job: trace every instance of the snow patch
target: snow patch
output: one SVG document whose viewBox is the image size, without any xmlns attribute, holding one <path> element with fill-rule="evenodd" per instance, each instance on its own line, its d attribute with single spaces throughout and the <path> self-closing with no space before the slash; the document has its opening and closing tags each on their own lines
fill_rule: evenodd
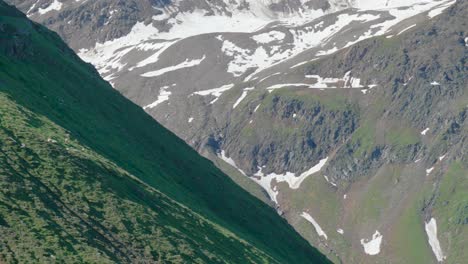
<svg viewBox="0 0 468 264">
<path fill-rule="evenodd" d="M 221 150 L 221 152 L 217 154 L 217 156 L 230 165 L 235 168 L 241 173 L 246 176 L 246 175 L 243 170 L 242 170 L 238 167 L 237 166 L 235 162 L 232 158 L 227 157 L 225 151 L 223 150 Z"/>
<path fill-rule="evenodd" d="M 143 109 L 151 109 L 164 102 L 169 100 L 169 97 L 171 94 L 172 93 L 166 90 L 170 87 L 168 86 L 163 86 L 165 87 L 161 87 L 159 93 L 157 100 L 150 104 L 143 107 Z"/>
<path fill-rule="evenodd" d="M 160 69 L 155 71 L 147 72 L 143 74 L 140 75 L 143 77 L 154 77 L 162 75 L 168 72 L 170 72 L 185 68 L 193 67 L 200 64 L 205 58 L 205 54 L 201 59 L 189 60 L 187 59 L 183 62 L 176 65 Z"/>
<path fill-rule="evenodd" d="M 376 255 L 380 253 L 380 249 L 383 237 L 379 232 L 377 229 L 373 235 L 371 240 L 366 239 L 362 239 L 360 240 L 361 244 L 364 248 L 364 252 L 369 255 Z"/>
<path fill-rule="evenodd" d="M 432 168 L 426 169 L 426 175 L 428 176 L 434 169 L 434 167 L 430 167 Z"/>
<path fill-rule="evenodd" d="M 323 230 L 311 215 L 305 212 L 302 212 L 301 216 L 313 225 L 318 235 L 324 237 L 325 239 L 329 239 L 328 238 L 326 234 Z"/>
<path fill-rule="evenodd" d="M 440 83 L 436 82 L 438 81 L 434 81 L 430 83 L 431 85 L 436 86 L 440 86 Z"/>
<path fill-rule="evenodd" d="M 49 4 L 46 8 L 39 8 L 38 12 L 42 15 L 54 10 L 58 11 L 61 10 L 62 6 L 62 3 L 57 0 L 54 0 L 53 2 Z"/>
<path fill-rule="evenodd" d="M 241 95 L 235 103 L 234 102 L 233 109 L 236 108 L 237 105 L 241 103 L 239 102 L 242 102 L 243 99 L 247 96 L 248 92 L 249 91 L 255 89 L 253 88 L 245 88 L 242 93 Z"/>
<path fill-rule="evenodd" d="M 276 41 L 280 41 L 284 39 L 286 35 L 285 34 L 285 33 L 278 31 L 272 31 L 268 32 L 256 35 L 250 38 L 261 44 L 265 44 L 270 43 Z"/>
<path fill-rule="evenodd" d="M 194 119 L 195 118 L 191 117 L 188 119 L 188 123 L 191 123 Z"/>
<path fill-rule="evenodd" d="M 343 229 L 337 229 L 337 231 L 338 233 L 343 235 L 344 233 Z"/>
<path fill-rule="evenodd" d="M 210 95 L 216 97 L 213 101 L 210 102 L 210 104 L 212 104 L 216 102 L 222 94 L 224 92 L 234 87 L 234 84 L 226 84 L 228 85 L 224 85 L 218 88 L 209 89 L 209 90 L 198 91 L 191 94 L 192 95 L 194 94 L 204 96 Z"/>
<path fill-rule="evenodd" d="M 412 25 L 400 31 L 397 35 L 397 36 L 412 28 L 416 26 L 416 24 Z"/>
<path fill-rule="evenodd" d="M 447 9 L 449 7 L 457 1 L 453 1 L 443 4 L 436 8 L 430 11 L 429 10 L 428 17 L 432 18 L 439 15 L 443 13 L 443 11 Z"/>
<path fill-rule="evenodd" d="M 308 177 L 313 174 L 319 172 L 323 168 L 327 161 L 328 157 L 327 158 L 320 160 L 319 163 L 314 166 L 300 175 L 298 176 L 291 172 L 287 172 L 281 175 L 279 174 L 273 173 L 266 175 L 262 172 L 262 168 L 260 166 L 258 172 L 254 174 L 253 180 L 266 190 L 272 200 L 277 204 L 277 200 L 276 198 L 278 194 L 277 186 L 272 187 L 272 183 L 274 179 L 278 183 L 284 182 L 288 183 L 289 188 L 294 189 L 298 189 L 303 181 Z"/>
<path fill-rule="evenodd" d="M 324 175 L 325 180 L 332 185 L 336 187 L 337 185 L 333 182 L 330 181 L 328 177 L 329 176 Z"/>
<path fill-rule="evenodd" d="M 425 229 L 428 236 L 428 241 L 432 249 L 432 250 L 438 261 L 438 262 L 442 262 L 446 257 L 443 253 L 441 248 L 440 243 L 437 237 L 437 228 L 436 219 L 431 217 L 430 221 L 425 223 Z"/>
<path fill-rule="evenodd" d="M 426 135 L 427 133 L 430 129 L 431 128 L 428 128 L 424 129 L 422 132 L 421 130 L 421 135 Z"/>
<path fill-rule="evenodd" d="M 256 106 L 254 110 L 254 113 L 258 110 L 261 104 L 260 104 Z"/>
<path fill-rule="evenodd" d="M 376 87 L 377 84 L 366 85 L 362 85 L 360 78 L 351 77 L 351 72 L 349 71 L 341 78 L 336 78 L 326 77 L 324 78 L 318 75 L 304 75 L 308 79 L 314 79 L 315 83 L 312 84 L 308 83 L 296 83 L 280 84 L 276 84 L 266 88 L 270 92 L 276 89 L 287 87 L 304 87 L 314 89 L 329 89 L 352 88 L 357 88 L 361 89 L 367 87 L 370 89 Z M 366 89 L 363 93 L 365 94 L 367 91 Z"/>
</svg>

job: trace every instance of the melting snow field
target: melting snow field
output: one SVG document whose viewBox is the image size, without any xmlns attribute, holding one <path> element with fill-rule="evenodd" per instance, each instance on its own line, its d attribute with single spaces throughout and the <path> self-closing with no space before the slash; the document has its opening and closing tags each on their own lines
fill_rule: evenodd
<svg viewBox="0 0 468 264">
<path fill-rule="evenodd" d="M 141 21 L 135 24 L 128 35 L 101 43 L 96 43 L 92 49 L 81 49 L 78 54 L 82 59 L 93 64 L 104 78 L 109 81 L 119 76 L 122 71 L 128 71 L 154 63 L 158 62 L 159 56 L 175 43 L 192 36 L 208 33 L 221 32 L 233 32 L 252 33 L 262 28 L 267 32 L 252 34 L 251 39 L 258 45 L 244 49 L 230 40 L 223 40 L 222 36 L 217 39 L 223 42 L 222 51 L 232 59 L 228 63 L 228 72 L 232 73 L 234 77 L 238 77 L 254 67 L 255 71 L 244 79 L 248 81 L 259 72 L 299 54 L 308 49 L 322 46 L 346 29 L 351 23 L 359 23 L 370 28 L 343 45 L 333 44 L 317 52 L 316 57 L 332 53 L 366 39 L 376 36 L 387 34 L 390 29 L 398 23 L 419 13 L 428 12 L 429 16 L 436 15 L 454 3 L 454 1 L 430 1 L 412 0 L 406 1 L 362 0 L 353 4 L 361 10 L 356 13 L 345 13 L 337 15 L 334 22 L 326 25 L 323 21 L 314 23 L 314 19 L 323 16 L 324 12 L 317 10 L 309 10 L 299 15 L 290 13 L 278 17 L 268 13 L 263 1 L 250 1 L 250 11 L 235 8 L 231 10 L 232 16 L 221 14 L 207 15 L 204 11 L 196 9 L 192 12 L 185 12 L 177 13 L 176 17 L 169 16 L 171 10 L 163 10 L 163 15 L 152 17 L 156 21 L 165 20 L 170 27 L 170 31 L 161 31 L 151 23 Z M 165 70 L 144 73 L 144 77 L 157 76 L 178 69 L 196 66 L 197 61 L 193 60 L 173 66 L 158 65 Z M 145 59 L 132 65 L 127 65 L 132 54 L 140 51 L 146 51 Z M 47 8 L 38 10 L 42 13 L 61 9 L 61 2 L 54 0 Z M 263 27 L 274 21 L 288 28 L 288 32 L 273 28 Z M 392 18 L 383 19 L 382 13 L 369 14 L 362 10 L 377 10 L 381 12 L 388 12 Z M 302 84 L 293 84 L 290 86 L 299 86 Z"/>
<path fill-rule="evenodd" d="M 361 244 L 364 248 L 365 253 L 369 255 L 376 255 L 380 253 L 380 249 L 383 237 L 379 232 L 377 229 L 373 235 L 371 240 L 366 239 L 362 239 L 360 240 Z"/>
<path fill-rule="evenodd" d="M 431 218 L 429 222 L 425 223 L 425 229 L 428 236 L 428 241 L 438 261 L 441 262 L 445 259 L 445 255 L 444 257 L 440 244 L 440 243 L 437 237 L 437 226 L 435 218 Z"/>
<path fill-rule="evenodd" d="M 337 231 L 338 233 L 343 235 L 344 233 L 343 229 L 337 229 Z"/>
<path fill-rule="evenodd" d="M 302 212 L 301 216 L 313 225 L 318 235 L 324 237 L 325 239 L 329 239 L 328 238 L 326 234 L 315 220 L 311 215 L 305 212 Z"/>
</svg>

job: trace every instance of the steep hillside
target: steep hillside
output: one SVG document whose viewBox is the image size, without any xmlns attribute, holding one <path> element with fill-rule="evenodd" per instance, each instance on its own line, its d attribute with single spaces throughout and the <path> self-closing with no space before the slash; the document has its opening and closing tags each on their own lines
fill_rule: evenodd
<svg viewBox="0 0 468 264">
<path fill-rule="evenodd" d="M 56 34 L 30 21 L 20 12 L 0 1 L 0 186 L 0 262 L 15 263 L 35 262 L 102 263 L 114 262 L 239 263 L 253 262 L 292 263 L 326 263 L 327 259 L 312 248 L 273 210 L 237 186 L 207 160 L 201 157 L 181 140 L 158 124 L 139 107 L 124 98 L 105 82 L 91 66 L 81 61 L 60 39 Z"/>
</svg>

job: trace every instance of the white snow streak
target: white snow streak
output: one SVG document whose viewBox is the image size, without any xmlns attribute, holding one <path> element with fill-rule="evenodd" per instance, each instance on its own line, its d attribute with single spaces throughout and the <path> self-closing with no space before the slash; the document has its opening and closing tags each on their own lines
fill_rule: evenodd
<svg viewBox="0 0 468 264">
<path fill-rule="evenodd" d="M 165 87 L 161 87 L 159 93 L 158 97 L 156 101 L 150 104 L 143 107 L 143 109 L 151 109 L 164 102 L 169 100 L 169 97 L 171 94 L 172 93 L 166 90 L 170 87 L 168 86 L 163 86 Z"/>
<path fill-rule="evenodd" d="M 320 171 L 326 163 L 328 159 L 328 156 L 327 158 L 320 160 L 319 163 L 303 173 L 299 176 L 297 176 L 293 173 L 287 172 L 281 175 L 279 174 L 273 173 L 266 175 L 262 172 L 262 168 L 259 167 L 259 171 L 254 174 L 253 180 L 263 187 L 267 192 L 272 200 L 277 203 L 276 197 L 278 194 L 277 186 L 272 187 L 272 181 L 274 180 L 278 183 L 284 182 L 288 183 L 290 189 L 298 189 L 303 181 L 308 177 L 313 174 Z"/>
<path fill-rule="evenodd" d="M 349 71 L 345 73 L 344 77 L 340 78 L 332 78 L 328 77 L 324 78 L 318 75 L 306 75 L 305 77 L 308 79 L 315 79 L 315 84 L 305 83 L 298 83 L 276 84 L 266 88 L 270 92 L 276 89 L 279 89 L 287 87 L 304 87 L 312 89 L 325 89 L 356 88 L 361 89 L 367 87 L 371 89 L 378 85 L 376 84 L 367 85 L 362 85 L 360 78 L 351 77 L 351 72 Z M 364 94 L 368 91 L 364 92 Z"/>
<path fill-rule="evenodd" d="M 424 129 L 422 132 L 421 130 L 421 135 L 426 135 L 427 133 L 430 129 L 431 128 L 428 128 Z"/>
<path fill-rule="evenodd" d="M 397 35 L 399 35 L 412 28 L 416 26 L 416 24 L 412 25 L 400 31 Z"/>
<path fill-rule="evenodd" d="M 205 54 L 201 59 L 189 60 L 187 59 L 183 62 L 176 65 L 160 69 L 155 71 L 147 72 L 143 74 L 140 75 L 143 77 L 154 77 L 162 75 L 168 72 L 170 72 L 175 71 L 180 69 L 192 67 L 198 65 L 205 59 Z"/>
<path fill-rule="evenodd" d="M 236 106 L 240 104 L 240 103 L 247 95 L 249 90 L 251 90 L 254 88 L 245 88 L 242 93 L 241 95 L 235 103 L 234 102 L 233 109 L 237 107 Z"/>
<path fill-rule="evenodd" d="M 319 236 L 323 236 L 325 239 L 329 239 L 328 238 L 326 234 L 323 230 L 311 215 L 305 212 L 302 212 L 301 216 L 313 225 L 316 231 Z"/>
<path fill-rule="evenodd" d="M 217 97 L 212 101 L 209 103 L 212 104 L 216 102 L 222 94 L 224 92 L 234 87 L 234 84 L 227 84 L 229 85 L 224 85 L 218 88 L 215 88 L 207 90 L 199 91 L 192 93 L 192 95 L 194 94 L 204 96 L 211 95 L 215 97 Z"/>
<path fill-rule="evenodd" d="M 432 167 L 426 170 L 426 175 L 429 175 L 434 169 L 434 167 Z"/>
<path fill-rule="evenodd" d="M 437 237 L 437 228 L 436 219 L 431 217 L 430 221 L 425 223 L 425 229 L 428 236 L 428 241 L 438 261 L 441 262 L 446 258 L 443 253 L 441 248 L 440 243 Z"/>
<path fill-rule="evenodd" d="M 430 11 L 429 11 L 428 15 L 431 19 L 432 18 L 443 13 L 443 11 L 449 7 L 457 1 L 452 1 L 442 5 L 441 6 Z"/>
<path fill-rule="evenodd" d="M 218 153 L 217 156 L 230 165 L 235 168 L 244 175 L 247 175 L 239 168 L 238 168 L 235 162 L 232 158 L 227 157 L 224 150 L 221 150 L 221 153 Z"/>
<path fill-rule="evenodd" d="M 329 176 L 324 175 L 325 180 L 332 185 L 336 187 L 337 185 L 333 182 L 330 181 L 328 177 Z"/>
</svg>

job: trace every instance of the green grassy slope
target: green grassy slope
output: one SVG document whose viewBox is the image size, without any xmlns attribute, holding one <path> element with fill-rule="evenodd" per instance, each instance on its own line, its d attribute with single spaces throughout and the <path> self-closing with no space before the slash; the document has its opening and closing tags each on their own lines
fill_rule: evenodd
<svg viewBox="0 0 468 264">
<path fill-rule="evenodd" d="M 201 262 L 220 260 L 238 262 L 319 263 L 328 261 L 303 239 L 273 210 L 237 186 L 210 162 L 200 156 L 187 145 L 157 123 L 141 109 L 112 89 L 90 65 L 84 63 L 52 32 L 27 20 L 22 14 L 0 1 L 0 75 L 2 147 L 2 195 L 0 224 L 3 229 L 0 248 L 4 258 L 45 260 L 41 258 L 53 255 L 76 261 L 122 261 L 163 256 L 172 261 L 196 258 Z M 49 138 L 58 143 L 47 142 Z"/>
<path fill-rule="evenodd" d="M 0 193 L 0 260 L 13 263 L 42 262 L 93 262 L 97 263 L 130 262 L 160 260 L 164 262 L 184 263 L 188 262 L 203 263 L 243 262 L 247 260 L 260 263 L 277 261 L 227 230 L 206 219 L 154 189 L 137 180 L 130 174 L 69 136 L 68 132 L 47 119 L 18 105 L 1 92 L 0 97 Z"/>
</svg>

